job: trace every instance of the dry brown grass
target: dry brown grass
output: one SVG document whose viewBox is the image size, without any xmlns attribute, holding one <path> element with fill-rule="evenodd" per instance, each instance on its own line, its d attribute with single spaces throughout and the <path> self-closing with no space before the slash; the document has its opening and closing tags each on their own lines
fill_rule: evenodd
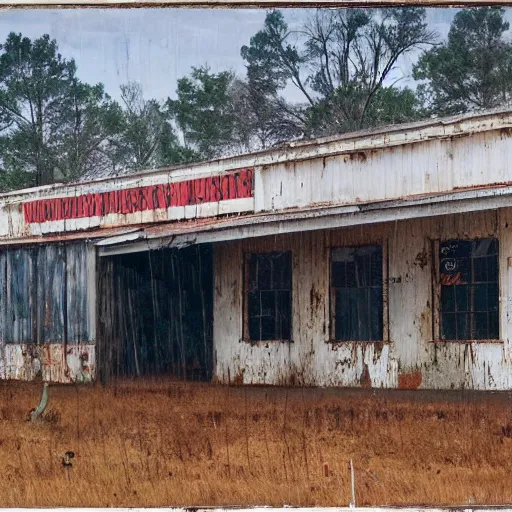
<svg viewBox="0 0 512 512">
<path fill-rule="evenodd" d="M 38 403 L 42 384 L 0 383 L 0 506 L 78 506 L 259 505 L 344 506 L 350 502 L 349 460 L 355 461 L 357 505 L 443 504 L 511 504 L 512 436 L 512 401 L 508 395 L 440 394 L 301 389 L 237 388 L 163 381 L 135 381 L 109 386 L 51 386 L 49 405 L 42 421 L 27 423 L 28 411 Z M 69 450 L 76 452 L 73 467 L 66 469 L 62 464 L 62 455 Z"/>
</svg>

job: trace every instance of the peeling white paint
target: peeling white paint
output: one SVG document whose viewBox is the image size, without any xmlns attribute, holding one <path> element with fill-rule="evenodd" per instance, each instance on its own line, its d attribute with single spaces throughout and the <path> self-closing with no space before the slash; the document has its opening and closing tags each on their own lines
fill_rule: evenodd
<svg viewBox="0 0 512 512">
<path fill-rule="evenodd" d="M 254 384 L 299 384 L 317 386 L 367 386 L 383 388 L 406 388 L 503 390 L 512 388 L 512 361 L 510 355 L 512 333 L 509 316 L 512 292 L 510 283 L 508 259 L 512 252 L 512 209 L 499 210 L 429 218 L 327 231 L 317 231 L 243 240 L 216 245 L 214 251 L 215 290 L 214 297 L 214 339 L 216 358 L 215 374 L 217 381 Z M 432 301 L 432 259 L 430 245 L 432 239 L 475 238 L 496 235 L 500 240 L 500 343 L 433 342 Z M 398 278 L 388 283 L 389 343 L 329 342 L 329 247 L 374 243 L 379 241 L 388 241 L 389 278 Z M 243 292 L 242 265 L 244 252 L 292 250 L 294 260 L 292 302 L 292 343 L 284 342 L 248 343 L 242 340 L 242 314 Z M 427 258 L 425 264 L 419 256 Z"/>
<path fill-rule="evenodd" d="M 37 346 L 30 344 L 20 344 L 2 343 L 0 347 L 0 378 L 7 380 L 33 380 L 37 378 L 50 382 L 69 383 L 81 383 L 90 382 L 95 379 L 96 365 L 95 344 L 46 344 L 42 346 Z"/>
</svg>

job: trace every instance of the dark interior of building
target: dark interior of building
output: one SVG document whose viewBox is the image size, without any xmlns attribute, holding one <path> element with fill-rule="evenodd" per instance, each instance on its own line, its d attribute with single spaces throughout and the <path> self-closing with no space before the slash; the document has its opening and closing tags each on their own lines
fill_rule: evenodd
<svg viewBox="0 0 512 512">
<path fill-rule="evenodd" d="M 97 365 L 99 377 L 103 382 L 116 378 L 168 375 L 182 380 L 210 380 L 212 372 L 212 346 L 213 274 L 211 246 L 199 245 L 180 249 L 161 249 L 99 258 L 98 279 L 98 302 Z"/>
</svg>

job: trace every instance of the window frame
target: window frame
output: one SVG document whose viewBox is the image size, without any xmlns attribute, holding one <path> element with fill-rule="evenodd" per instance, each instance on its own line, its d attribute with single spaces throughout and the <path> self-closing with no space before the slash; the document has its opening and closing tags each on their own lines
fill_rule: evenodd
<svg viewBox="0 0 512 512">
<path fill-rule="evenodd" d="M 328 315 L 327 322 L 328 326 L 327 330 L 328 334 L 328 338 L 326 342 L 332 344 L 351 344 L 355 343 L 366 344 L 386 344 L 390 342 L 389 333 L 389 256 L 388 239 L 380 239 L 362 243 L 356 243 L 344 245 L 336 245 L 328 247 L 329 251 L 327 270 L 328 304 Z M 332 260 L 333 250 L 347 248 L 359 248 L 368 246 L 380 246 L 382 250 L 382 307 L 383 335 L 381 340 L 338 340 L 335 336 L 335 300 L 334 293 L 335 288 L 332 285 Z"/>
<path fill-rule="evenodd" d="M 502 333 L 501 288 L 502 284 L 501 271 L 501 242 L 498 236 L 494 234 L 487 236 L 465 237 L 458 237 L 454 236 L 431 239 L 432 261 L 432 328 L 433 338 L 432 342 L 440 344 L 446 343 L 465 344 L 472 343 L 495 344 L 503 344 Z M 443 339 L 441 336 L 441 318 L 442 314 L 441 305 L 441 293 L 442 287 L 441 283 L 440 262 L 440 249 L 441 243 L 453 240 L 470 242 L 484 239 L 493 239 L 497 241 L 498 245 L 498 258 L 497 273 L 498 295 L 498 338 L 494 339 Z"/>
<path fill-rule="evenodd" d="M 243 277 L 242 312 L 242 341 L 254 345 L 272 343 L 293 343 L 294 304 L 293 302 L 294 292 L 294 252 L 290 249 L 285 249 L 281 250 L 256 250 L 243 253 L 243 266 L 242 273 Z M 251 256 L 256 255 L 273 254 L 276 253 L 290 253 L 290 270 L 291 274 L 290 279 L 290 335 L 289 339 L 284 339 L 254 340 L 250 338 L 249 321 L 249 288 L 250 272 L 249 268 Z"/>
</svg>

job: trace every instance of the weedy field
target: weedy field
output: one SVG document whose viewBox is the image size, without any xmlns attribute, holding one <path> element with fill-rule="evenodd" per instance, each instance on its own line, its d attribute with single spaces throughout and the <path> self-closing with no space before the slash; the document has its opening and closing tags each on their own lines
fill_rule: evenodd
<svg viewBox="0 0 512 512">
<path fill-rule="evenodd" d="M 350 500 L 350 459 L 354 462 L 357 505 L 379 505 L 430 504 L 443 505 L 512 503 L 512 397 L 508 394 L 398 392 L 227 387 L 204 384 L 146 380 L 118 382 L 109 386 L 51 386 L 49 404 L 42 420 L 32 423 L 27 421 L 29 411 L 39 403 L 41 384 L 0 382 L 0 506 L 78 506 L 99 507 L 116 506 L 255 505 L 346 506 Z M 75 453 L 66 465 L 63 458 L 66 451 Z"/>
</svg>

